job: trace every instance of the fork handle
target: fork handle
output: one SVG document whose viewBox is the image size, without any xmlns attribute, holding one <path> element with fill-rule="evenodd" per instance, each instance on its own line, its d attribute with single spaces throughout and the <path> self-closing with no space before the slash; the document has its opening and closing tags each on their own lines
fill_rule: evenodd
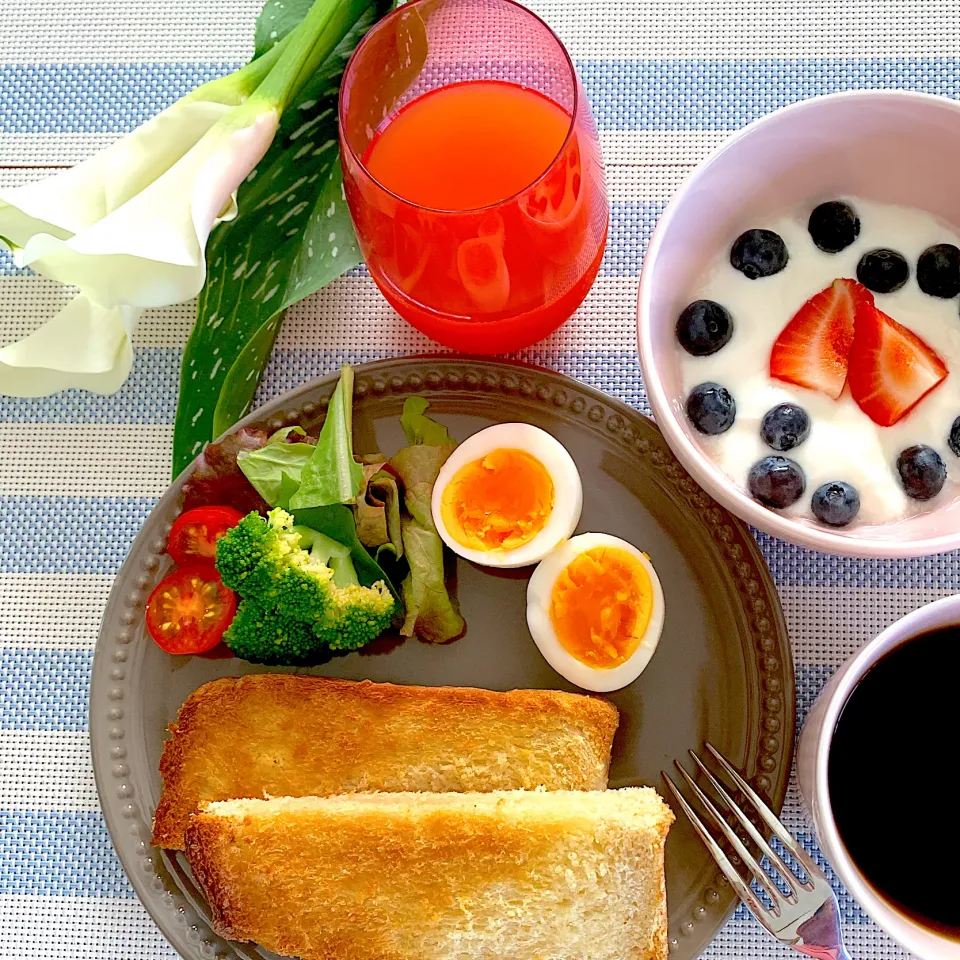
<svg viewBox="0 0 960 960">
<path fill-rule="evenodd" d="M 843 944 L 838 905 L 835 895 L 831 892 L 813 915 L 809 917 L 797 926 L 796 932 L 799 936 L 793 945 L 795 950 L 818 960 L 851 960 Z"/>
<path fill-rule="evenodd" d="M 836 946 L 830 947 L 815 946 L 811 945 L 798 946 L 794 948 L 799 952 L 815 958 L 815 960 L 852 960 L 842 943 Z"/>
</svg>

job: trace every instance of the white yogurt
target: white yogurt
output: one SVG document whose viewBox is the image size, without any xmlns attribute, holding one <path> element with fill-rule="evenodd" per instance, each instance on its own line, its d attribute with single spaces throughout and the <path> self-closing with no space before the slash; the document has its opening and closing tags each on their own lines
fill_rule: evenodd
<svg viewBox="0 0 960 960">
<path fill-rule="evenodd" d="M 810 209 L 769 223 L 744 223 L 744 229 L 766 227 L 782 236 L 790 258 L 786 268 L 774 276 L 751 280 L 729 265 L 729 246 L 719 251 L 701 286 L 688 299 L 711 299 L 729 309 L 735 326 L 731 340 L 712 357 L 692 357 L 678 345 L 685 394 L 702 381 L 715 381 L 728 388 L 736 402 L 736 421 L 728 431 L 716 437 L 697 435 L 704 450 L 745 490 L 750 466 L 765 456 L 775 454 L 760 438 L 760 423 L 765 413 L 779 403 L 793 402 L 805 409 L 811 418 L 811 431 L 804 443 L 782 454 L 798 463 L 806 475 L 805 495 L 782 513 L 811 517 L 810 500 L 814 491 L 825 482 L 844 480 L 856 486 L 862 500 L 857 522 L 874 524 L 897 520 L 944 503 L 960 494 L 960 461 L 946 443 L 952 422 L 960 413 L 960 315 L 957 298 L 942 300 L 922 293 L 915 280 L 918 255 L 935 243 L 960 244 L 959 234 L 924 211 L 848 198 L 844 198 L 858 214 L 862 227 L 857 241 L 836 255 L 818 250 L 805 227 Z M 769 372 L 770 351 L 781 330 L 806 301 L 839 278 L 856 278 L 856 265 L 863 253 L 881 246 L 901 252 L 911 268 L 906 286 L 891 294 L 874 294 L 877 308 L 917 334 L 939 354 L 948 368 L 948 377 L 904 418 L 890 428 L 876 425 L 859 408 L 846 389 L 837 401 L 819 392 L 771 379 Z M 938 497 L 924 503 L 905 495 L 896 468 L 897 456 L 905 449 L 920 442 L 936 449 L 947 466 L 947 482 Z"/>
</svg>

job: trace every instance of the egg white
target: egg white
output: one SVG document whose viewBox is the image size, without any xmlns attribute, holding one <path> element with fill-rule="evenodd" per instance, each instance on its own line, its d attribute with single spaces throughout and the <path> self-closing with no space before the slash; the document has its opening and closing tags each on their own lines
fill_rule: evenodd
<svg viewBox="0 0 960 960">
<path fill-rule="evenodd" d="M 526 613 L 529 630 L 540 652 L 554 670 L 573 684 L 594 692 L 608 692 L 620 689 L 633 682 L 647 666 L 657 647 L 662 630 L 665 612 L 662 588 L 658 577 L 648 557 L 630 543 L 608 534 L 587 533 L 569 539 L 543 559 L 533 573 L 528 584 Z M 551 598 L 554 585 L 563 570 L 581 554 L 597 547 L 618 548 L 628 553 L 641 564 L 649 576 L 653 598 L 650 620 L 644 635 L 633 654 L 622 664 L 608 669 L 590 667 L 576 658 L 564 648 L 556 634 L 550 615 Z"/>
<path fill-rule="evenodd" d="M 582 508 L 582 484 L 575 462 L 560 442 L 540 428 L 524 423 L 504 423 L 485 428 L 462 442 L 453 452 L 440 471 L 432 494 L 432 515 L 439 534 L 446 545 L 459 556 L 481 565 L 503 568 L 516 568 L 536 563 L 571 535 L 579 521 Z M 480 550 L 465 547 L 454 538 L 445 526 L 441 507 L 444 490 L 460 469 L 498 449 L 522 449 L 542 464 L 553 481 L 554 489 L 553 509 L 543 529 L 526 543 L 512 549 Z"/>
</svg>

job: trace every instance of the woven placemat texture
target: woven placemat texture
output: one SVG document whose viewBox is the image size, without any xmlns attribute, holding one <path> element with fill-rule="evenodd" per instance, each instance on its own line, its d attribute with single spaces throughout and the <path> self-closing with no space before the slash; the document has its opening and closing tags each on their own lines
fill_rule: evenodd
<svg viewBox="0 0 960 960">
<path fill-rule="evenodd" d="M 38 401 L 0 397 L 0 917 L 0 960 L 169 960 L 175 956 L 136 900 L 113 852 L 99 812 L 87 750 L 86 689 L 98 622 L 111 582 L 133 537 L 167 482 L 180 350 L 193 318 L 188 305 L 149 313 L 136 334 L 136 367 L 122 391 L 107 398 L 73 391 Z M 649 413 L 635 352 L 634 313 L 637 280 L 648 238 L 667 199 L 696 164 L 732 130 L 786 103 L 850 88 L 891 87 L 960 97 L 960 0 L 589 0 L 537 0 L 531 5 L 558 30 L 576 61 L 602 133 L 612 208 L 610 240 L 600 277 L 583 308 L 561 331 L 522 357 L 575 376 Z M 200 83 L 246 60 L 259 0 L 19 0 L 0 14 L 0 183 L 15 183 L 84 158 Z M 868 562 L 822 556 L 761 536 L 760 542 L 780 591 L 795 648 L 800 719 L 836 666 L 893 619 L 960 586 L 958 555 L 900 562 Z M 291 311 L 261 390 L 261 400 L 352 362 L 433 349 L 433 345 L 392 314 L 363 270 L 357 270 Z M 0 258 L 0 343 L 26 333 L 67 298 L 59 286 L 18 271 L 5 255 Z M 745 960 L 788 956 L 741 910 L 705 954 L 712 960 Z M 906 957 L 839 888 L 848 946 L 853 957 L 886 960 Z M 784 816 L 812 850 L 814 846 L 793 785 Z"/>
</svg>

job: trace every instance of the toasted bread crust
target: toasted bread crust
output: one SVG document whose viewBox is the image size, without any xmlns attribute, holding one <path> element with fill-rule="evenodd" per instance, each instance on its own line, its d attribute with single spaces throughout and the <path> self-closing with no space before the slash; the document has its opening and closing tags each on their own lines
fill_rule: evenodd
<svg viewBox="0 0 960 960">
<path fill-rule="evenodd" d="M 518 792 L 487 795 L 444 794 L 424 803 L 421 794 L 392 794 L 386 804 L 364 804 L 364 795 L 210 805 L 193 817 L 186 838 L 186 854 L 194 875 L 211 907 L 217 932 L 231 939 L 258 942 L 270 950 L 308 960 L 470 960 L 493 956 L 514 960 L 547 957 L 566 960 L 665 960 L 667 953 L 663 846 L 673 817 L 667 805 L 649 788 L 576 794 L 581 800 L 566 801 L 564 793 Z"/>
<path fill-rule="evenodd" d="M 612 742 L 619 721 L 616 709 L 605 700 L 546 690 L 491 691 L 471 688 L 405 686 L 298 675 L 263 674 L 215 680 L 197 689 L 182 706 L 159 764 L 165 787 L 155 815 L 153 844 L 180 850 L 189 818 L 201 802 L 251 797 L 323 795 L 374 790 L 485 791 L 500 789 L 596 790 L 606 788 Z"/>
</svg>

